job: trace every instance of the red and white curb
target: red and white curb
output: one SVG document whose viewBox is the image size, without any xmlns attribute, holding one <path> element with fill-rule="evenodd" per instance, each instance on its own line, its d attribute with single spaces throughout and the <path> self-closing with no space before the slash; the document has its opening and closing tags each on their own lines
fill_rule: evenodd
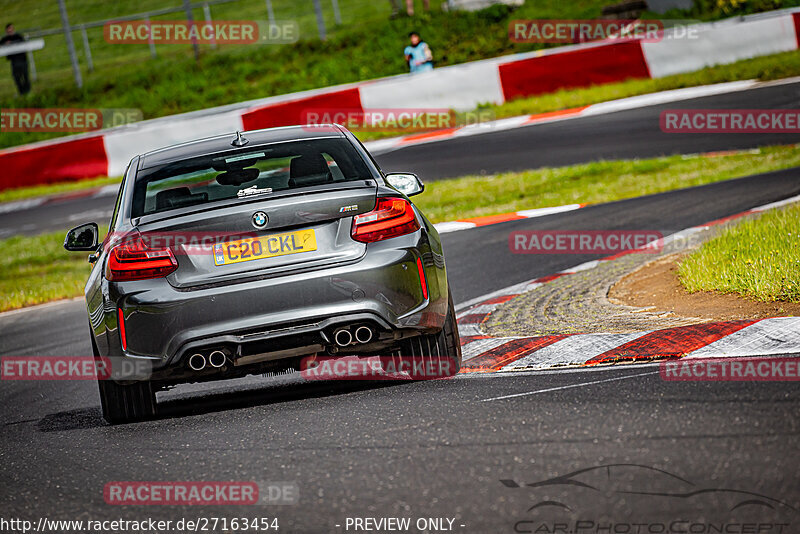
<svg viewBox="0 0 800 534">
<path fill-rule="evenodd" d="M 571 204 L 562 206 L 533 209 L 501 214 L 437 223 L 434 226 L 440 234 L 486 226 L 506 222 L 523 219 L 541 217 L 554 214 L 567 212 L 579 209 L 586 206 L 586 204 Z"/>
<path fill-rule="evenodd" d="M 668 358 L 726 356 L 756 356 L 800 353 L 800 318 L 791 317 L 766 319 L 755 321 L 734 321 L 702 324 L 626 334 L 569 334 L 532 337 L 490 337 L 480 327 L 498 306 L 522 294 L 560 277 L 595 268 L 602 262 L 609 261 L 638 251 L 632 250 L 605 258 L 584 263 L 551 275 L 513 285 L 461 304 L 457 308 L 457 321 L 462 344 L 463 372 L 492 372 L 554 368 L 566 366 L 585 366 L 619 362 Z M 800 201 L 800 195 L 757 207 L 740 213 L 680 231 L 663 239 L 664 244 L 684 239 L 709 227 L 748 215 L 788 205 Z"/>
</svg>

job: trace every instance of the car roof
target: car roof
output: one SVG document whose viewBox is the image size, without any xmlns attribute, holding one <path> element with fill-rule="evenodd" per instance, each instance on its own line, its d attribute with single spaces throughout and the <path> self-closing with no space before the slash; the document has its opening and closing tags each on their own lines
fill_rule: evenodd
<svg viewBox="0 0 800 534">
<path fill-rule="evenodd" d="M 320 125 L 301 125 L 237 132 L 201 139 L 162 148 L 141 155 L 138 168 L 144 169 L 172 162 L 199 156 L 240 149 L 246 151 L 256 146 L 278 142 L 329 137 L 345 137 L 343 127 L 333 124 L 322 124 Z M 232 144 L 239 134 L 248 142 L 240 147 Z"/>
</svg>

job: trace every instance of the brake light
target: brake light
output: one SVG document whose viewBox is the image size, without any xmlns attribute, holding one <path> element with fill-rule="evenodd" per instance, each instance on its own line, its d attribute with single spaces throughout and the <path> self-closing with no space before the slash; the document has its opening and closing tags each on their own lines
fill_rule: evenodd
<svg viewBox="0 0 800 534">
<path fill-rule="evenodd" d="M 395 237 L 415 232 L 420 226 L 412 206 L 407 200 L 400 198 L 382 197 L 377 199 L 377 204 L 373 211 L 354 217 L 350 236 L 357 241 L 367 243 Z"/>
<path fill-rule="evenodd" d="M 178 264 L 170 248 L 158 249 L 151 249 L 138 237 L 123 242 L 113 247 L 110 251 L 105 273 L 107 279 L 111 281 L 124 281 L 148 279 L 164 277 L 177 269 Z"/>
</svg>

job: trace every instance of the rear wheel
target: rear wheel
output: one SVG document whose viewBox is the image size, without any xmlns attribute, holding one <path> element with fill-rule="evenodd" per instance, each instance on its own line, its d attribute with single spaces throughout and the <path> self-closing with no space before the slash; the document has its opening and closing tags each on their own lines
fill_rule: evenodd
<svg viewBox="0 0 800 534">
<path fill-rule="evenodd" d="M 121 385 L 109 380 L 98 380 L 98 384 L 103 415 L 104 419 L 112 424 L 116 424 L 140 421 L 154 417 L 156 413 L 156 404 L 155 393 L 150 381 L 143 381 L 128 385 Z"/>
<path fill-rule="evenodd" d="M 442 330 L 436 334 L 425 334 L 404 340 L 400 350 L 400 357 L 409 357 L 417 359 L 449 362 L 453 366 L 452 375 L 458 372 L 461 366 L 462 359 L 461 348 L 452 296 L 451 294 L 448 300 L 448 310 Z"/>
<path fill-rule="evenodd" d="M 141 381 L 128 385 L 121 385 L 109 379 L 104 380 L 98 379 L 98 387 L 100 396 L 103 418 L 111 424 L 116 424 L 140 421 L 154 417 L 156 413 L 156 404 L 155 391 L 150 381 Z M 92 347 L 95 358 L 99 358 L 99 352 L 92 336 Z"/>
</svg>

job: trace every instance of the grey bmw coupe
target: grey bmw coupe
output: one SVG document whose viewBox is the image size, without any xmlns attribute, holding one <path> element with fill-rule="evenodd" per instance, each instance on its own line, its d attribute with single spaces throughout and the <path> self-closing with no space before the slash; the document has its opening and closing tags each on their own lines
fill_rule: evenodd
<svg viewBox="0 0 800 534">
<path fill-rule="evenodd" d="M 276 128 L 208 138 L 139 155 L 131 161 L 121 185 L 107 235 L 101 242 L 96 222 L 70 229 L 63 244 L 68 251 L 91 251 L 92 268 L 85 290 L 94 360 L 111 361 L 112 367 L 134 369 L 98 378 L 103 415 L 111 424 L 140 420 L 156 415 L 156 393 L 182 383 L 225 379 L 299 368 L 300 362 L 319 357 L 406 357 L 447 360 L 456 372 L 461 364 L 460 344 L 439 233 L 408 198 L 424 190 L 415 174 L 383 173 L 362 144 L 346 128 L 332 125 Z"/>
</svg>

